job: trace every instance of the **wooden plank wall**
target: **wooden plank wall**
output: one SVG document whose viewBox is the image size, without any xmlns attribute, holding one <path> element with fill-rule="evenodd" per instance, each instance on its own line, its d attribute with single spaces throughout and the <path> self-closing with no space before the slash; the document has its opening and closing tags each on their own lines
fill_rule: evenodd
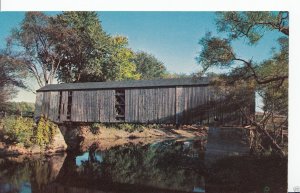
<svg viewBox="0 0 300 193">
<path fill-rule="evenodd" d="M 125 90 L 125 122 L 140 123 L 175 123 L 175 88 L 152 88 L 150 89 L 129 89 Z"/>
<path fill-rule="evenodd" d="M 177 87 L 176 90 L 176 124 L 181 124 L 202 123 L 208 119 L 208 113 L 210 109 L 209 104 L 209 93 L 210 95 L 209 87 L 202 87 L 198 86 L 200 87 Z"/>
<path fill-rule="evenodd" d="M 37 92 L 36 95 L 35 107 L 35 111 L 34 115 L 35 119 L 38 119 L 42 113 L 43 97 L 44 92 Z"/>
<path fill-rule="evenodd" d="M 96 91 L 73 91 L 72 96 L 71 120 L 71 121 L 76 122 L 116 122 L 115 118 L 116 114 L 115 109 L 115 90 L 100 90 Z"/>
<path fill-rule="evenodd" d="M 43 115 L 51 120 L 55 121 L 56 123 L 58 120 L 58 114 L 59 96 L 59 92 L 53 91 L 51 92 L 37 92 L 36 96 L 35 111 L 35 118 L 39 118 L 42 114 Z"/>
<path fill-rule="evenodd" d="M 60 120 L 58 120 L 59 102 L 59 96 L 60 98 L 59 92 L 56 92 L 52 91 L 51 93 L 50 91 L 50 96 L 49 111 L 48 115 L 50 120 L 54 120 L 52 121 L 57 122 Z"/>
<path fill-rule="evenodd" d="M 241 116 L 234 110 L 224 106 L 218 95 L 208 86 L 195 86 L 191 87 L 185 86 L 184 87 L 162 88 L 130 89 L 125 89 L 125 122 L 132 123 L 166 123 L 181 124 L 204 123 L 212 123 L 215 116 L 219 118 L 220 122 L 225 121 L 229 122 L 228 118 L 242 121 Z M 115 90 L 95 90 L 93 91 L 72 91 L 71 119 L 67 120 L 68 91 L 62 91 L 62 95 L 60 109 L 60 115 L 58 115 L 59 107 L 60 91 L 38 92 L 36 96 L 35 113 L 36 118 L 43 114 L 56 122 L 72 121 L 73 122 L 119 122 L 116 120 L 115 101 Z M 255 94 L 252 94 L 254 99 Z M 216 99 L 216 103 L 213 102 Z"/>
</svg>

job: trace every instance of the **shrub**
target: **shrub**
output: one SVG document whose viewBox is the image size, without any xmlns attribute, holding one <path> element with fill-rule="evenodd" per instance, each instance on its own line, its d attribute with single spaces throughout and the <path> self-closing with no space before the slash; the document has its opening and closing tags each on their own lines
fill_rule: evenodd
<svg viewBox="0 0 300 193">
<path fill-rule="evenodd" d="M 37 125 L 34 129 L 34 137 L 33 139 L 34 143 L 40 146 L 45 146 L 51 143 L 53 139 L 54 136 L 58 130 L 58 126 L 54 123 L 50 121 L 43 116 L 42 115 Z"/>
<path fill-rule="evenodd" d="M 94 134 L 96 135 L 97 134 L 100 132 L 100 127 L 103 127 L 103 125 L 99 123 L 93 123 L 90 127 L 90 131 Z"/>
<path fill-rule="evenodd" d="M 20 117 L 10 116 L 11 117 L 7 117 L 2 120 L 3 128 L 3 135 L 5 135 L 9 138 L 6 139 L 7 142 L 12 143 L 20 143 L 24 144 L 25 148 L 33 144 L 32 143 L 31 139 L 33 135 L 33 127 L 34 123 L 33 119 L 29 118 L 24 118 Z"/>
<path fill-rule="evenodd" d="M 37 125 L 35 123 L 33 119 L 31 118 L 27 118 L 12 116 L 8 116 L 10 117 L 3 118 L 1 122 L 2 122 L 2 135 L 5 136 L 5 142 L 12 144 L 13 143 L 20 143 L 24 145 L 26 147 L 33 146 L 31 145 L 36 144 L 40 146 L 45 146 L 51 143 L 53 139 L 54 136 L 58 130 L 58 126 L 52 122 L 46 119 L 42 116 L 39 121 Z"/>
</svg>

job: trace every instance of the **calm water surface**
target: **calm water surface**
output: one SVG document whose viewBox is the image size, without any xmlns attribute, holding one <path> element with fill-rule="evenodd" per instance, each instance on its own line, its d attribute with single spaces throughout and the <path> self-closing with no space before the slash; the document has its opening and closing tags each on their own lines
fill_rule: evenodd
<svg viewBox="0 0 300 193">
<path fill-rule="evenodd" d="M 37 156 L 29 158 L 23 157 L 0 158 L 0 193 L 81 193 L 146 192 L 152 193 L 179 192 L 209 192 L 213 193 L 264 192 L 286 192 L 287 161 L 274 157 L 257 157 L 249 156 L 247 146 L 242 143 L 238 145 L 231 140 L 219 141 L 215 133 L 211 133 L 207 139 L 191 139 L 167 140 L 145 144 L 128 143 L 120 146 L 116 146 L 106 150 L 100 150 L 96 147 L 92 147 L 86 152 L 74 154 L 66 154 L 51 156 Z"/>
</svg>

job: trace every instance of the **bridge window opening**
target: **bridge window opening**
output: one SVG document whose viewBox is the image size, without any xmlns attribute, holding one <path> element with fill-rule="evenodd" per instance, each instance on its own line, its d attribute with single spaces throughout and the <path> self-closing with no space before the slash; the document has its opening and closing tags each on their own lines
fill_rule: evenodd
<svg viewBox="0 0 300 193">
<path fill-rule="evenodd" d="M 125 121 L 125 90 L 123 89 L 117 89 L 119 90 L 115 90 L 115 104 L 116 116 L 116 120 L 119 121 Z"/>
<path fill-rule="evenodd" d="M 59 94 L 59 101 L 58 114 L 58 120 L 60 120 L 61 109 L 62 97 L 62 91 L 60 91 Z"/>
<path fill-rule="evenodd" d="M 67 112 L 67 120 L 70 120 L 71 118 L 71 114 L 72 100 L 72 91 L 68 91 L 68 97 Z"/>
</svg>

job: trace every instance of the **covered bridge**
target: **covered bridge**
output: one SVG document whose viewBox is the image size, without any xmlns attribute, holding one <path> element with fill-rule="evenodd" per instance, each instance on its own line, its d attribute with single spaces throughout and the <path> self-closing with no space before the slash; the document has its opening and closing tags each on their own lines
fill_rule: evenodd
<svg viewBox="0 0 300 193">
<path fill-rule="evenodd" d="M 204 77 L 195 79 L 191 78 L 170 79 L 148 80 L 115 81 L 113 82 L 98 82 L 76 83 L 53 84 L 45 86 L 37 90 L 35 118 L 37 118 L 42 115 L 57 123 L 68 122 L 93 122 L 114 123 L 118 122 L 137 123 L 164 123 L 179 124 L 208 123 L 216 118 L 223 121 L 224 117 L 224 111 L 221 111 L 217 104 L 212 102 L 217 98 L 211 88 L 209 83 L 209 79 Z M 240 124 L 243 121 L 241 116 L 237 116 L 237 112 L 232 111 L 228 113 Z M 249 102 L 252 102 L 254 107 L 254 99 Z"/>
</svg>

